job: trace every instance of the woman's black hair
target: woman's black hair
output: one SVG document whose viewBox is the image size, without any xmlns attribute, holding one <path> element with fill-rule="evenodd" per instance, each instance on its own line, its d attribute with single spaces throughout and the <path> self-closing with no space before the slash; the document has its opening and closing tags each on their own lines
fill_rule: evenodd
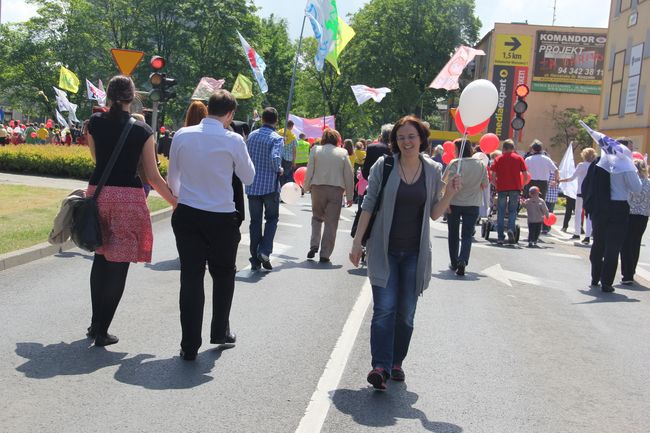
<svg viewBox="0 0 650 433">
<path fill-rule="evenodd" d="M 462 142 L 462 138 L 457 138 L 459 139 L 454 140 L 454 143 L 456 148 L 456 152 L 459 158 L 467 158 L 471 157 L 474 153 L 472 143 L 468 140 L 466 140 L 465 146 L 464 148 L 463 155 L 460 155 L 460 150 Z"/>
</svg>

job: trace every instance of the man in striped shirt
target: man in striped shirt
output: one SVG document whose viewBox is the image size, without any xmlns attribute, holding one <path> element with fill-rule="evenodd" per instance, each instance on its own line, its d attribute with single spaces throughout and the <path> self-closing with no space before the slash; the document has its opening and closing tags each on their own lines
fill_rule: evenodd
<svg viewBox="0 0 650 433">
<path fill-rule="evenodd" d="M 247 142 L 248 151 L 255 168 L 255 177 L 252 184 L 245 187 L 249 202 L 250 222 L 250 259 L 252 270 L 259 270 L 262 266 L 268 270 L 273 269 L 269 259 L 273 249 L 273 242 L 277 227 L 279 216 L 280 191 L 279 178 L 283 173 L 281 152 L 284 144 L 283 139 L 275 130 L 278 120 L 278 111 L 272 107 L 266 107 L 262 114 L 262 127 L 252 132 L 249 136 Z M 262 230 L 262 217 L 265 221 L 265 226 Z"/>
</svg>

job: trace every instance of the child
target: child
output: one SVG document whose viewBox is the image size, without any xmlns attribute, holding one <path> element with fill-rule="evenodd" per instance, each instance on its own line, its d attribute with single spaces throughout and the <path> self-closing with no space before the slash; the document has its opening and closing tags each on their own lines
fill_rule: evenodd
<svg viewBox="0 0 650 433">
<path fill-rule="evenodd" d="M 532 186 L 529 191 L 529 198 L 524 201 L 523 205 L 527 211 L 529 235 L 528 240 L 528 247 L 530 248 L 537 247 L 537 243 L 542 227 L 543 221 L 545 216 L 548 217 L 549 211 L 545 202 L 545 201 L 540 198 L 540 190 L 537 186 Z"/>
</svg>

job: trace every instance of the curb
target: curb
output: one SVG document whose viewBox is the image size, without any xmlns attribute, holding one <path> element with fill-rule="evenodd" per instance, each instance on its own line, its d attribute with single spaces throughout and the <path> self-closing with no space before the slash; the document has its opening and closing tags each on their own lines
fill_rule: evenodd
<svg viewBox="0 0 650 433">
<path fill-rule="evenodd" d="M 70 239 L 63 244 L 53 245 L 47 242 L 42 243 L 23 249 L 3 254 L 0 254 L 0 272 L 13 267 L 21 265 L 43 258 L 75 248 L 77 247 Z M 158 222 L 171 216 L 173 209 L 169 208 L 163 209 L 151 214 L 151 218 L 152 224 Z"/>
</svg>

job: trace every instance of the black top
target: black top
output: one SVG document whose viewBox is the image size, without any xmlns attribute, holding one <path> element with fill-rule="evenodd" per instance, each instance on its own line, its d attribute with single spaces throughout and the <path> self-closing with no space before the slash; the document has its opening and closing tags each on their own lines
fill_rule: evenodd
<svg viewBox="0 0 650 433">
<path fill-rule="evenodd" d="M 395 205 L 389 240 L 389 250 L 404 252 L 414 252 L 419 250 L 425 203 L 426 203 L 426 190 L 425 177 L 423 171 L 417 181 L 410 185 L 401 180 L 398 189 L 395 201 Z"/>
<path fill-rule="evenodd" d="M 128 187 L 142 187 L 142 183 L 137 175 L 137 166 L 141 156 L 144 144 L 153 133 L 151 127 L 140 121 L 136 121 L 128 135 L 118 158 L 105 185 Z M 113 118 L 110 113 L 96 113 L 91 116 L 88 125 L 88 132 L 92 136 L 95 146 L 96 166 L 89 182 L 92 186 L 97 184 L 130 115 L 126 112 L 121 112 L 118 118 Z"/>
<path fill-rule="evenodd" d="M 362 174 L 365 179 L 369 179 L 370 168 L 381 156 L 390 154 L 390 150 L 386 144 L 379 142 L 381 143 L 372 144 L 368 146 L 366 151 L 366 155 L 362 169 Z"/>
</svg>

